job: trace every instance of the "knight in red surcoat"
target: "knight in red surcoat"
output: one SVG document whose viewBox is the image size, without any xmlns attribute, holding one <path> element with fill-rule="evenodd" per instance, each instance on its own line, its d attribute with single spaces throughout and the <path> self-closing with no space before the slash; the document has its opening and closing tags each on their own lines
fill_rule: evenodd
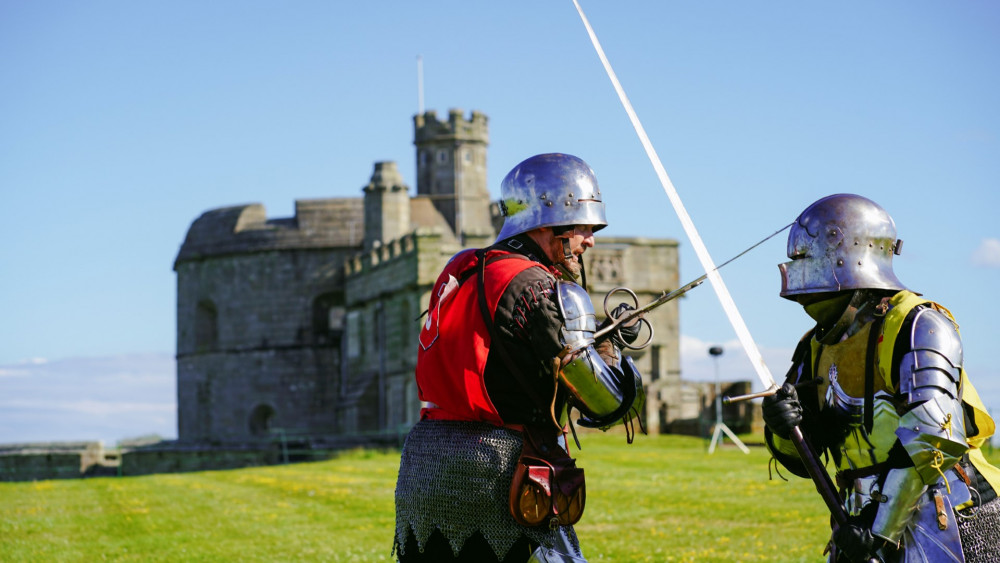
<svg viewBox="0 0 1000 563">
<path fill-rule="evenodd" d="M 500 206 L 506 220 L 495 243 L 488 248 L 463 250 L 452 258 L 436 280 L 420 333 L 416 379 L 424 409 L 404 444 L 397 483 L 395 550 L 399 561 L 498 561 L 513 562 L 584 561 L 572 524 L 582 513 L 584 501 L 583 474 L 568 454 L 565 431 L 570 409 L 578 409 L 581 424 L 605 429 L 618 422 L 628 422 L 639 413 L 644 397 L 640 375 L 629 358 L 621 356 L 622 339 L 635 340 L 637 327 L 595 344 L 596 316 L 586 289 L 582 255 L 595 244 L 594 233 L 607 225 L 604 205 L 595 175 L 583 160 L 567 154 L 539 154 L 520 163 L 502 180 Z M 548 515 L 536 525 L 521 510 L 547 508 L 543 500 L 512 497 L 512 483 L 526 452 L 539 456 L 542 466 L 555 467 Z"/>
</svg>

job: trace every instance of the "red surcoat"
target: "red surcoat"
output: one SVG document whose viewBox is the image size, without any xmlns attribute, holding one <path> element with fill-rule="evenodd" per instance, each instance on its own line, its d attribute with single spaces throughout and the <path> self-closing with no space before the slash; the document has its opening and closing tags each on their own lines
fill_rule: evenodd
<svg viewBox="0 0 1000 563">
<path fill-rule="evenodd" d="M 421 410 L 421 419 L 479 421 L 500 425 L 504 424 L 486 389 L 484 375 L 490 344 L 490 334 L 480 311 L 476 270 L 478 266 L 477 251 L 471 248 L 453 257 L 435 282 L 428 309 L 428 314 L 420 333 L 416 377 L 420 399 L 433 404 Z M 502 251 L 489 251 L 486 255 L 485 293 L 487 306 L 492 319 L 502 295 L 512 280 L 525 269 L 542 265 L 523 256 Z M 493 259 L 506 256 L 513 259 Z"/>
</svg>

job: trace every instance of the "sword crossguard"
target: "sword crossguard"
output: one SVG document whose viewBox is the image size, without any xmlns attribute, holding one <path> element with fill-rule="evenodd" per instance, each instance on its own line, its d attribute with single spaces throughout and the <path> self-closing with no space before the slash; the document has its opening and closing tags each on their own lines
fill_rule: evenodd
<svg viewBox="0 0 1000 563">
<path fill-rule="evenodd" d="M 748 400 L 770 396 L 775 394 L 780 388 L 776 383 L 764 391 L 736 396 L 726 396 L 722 398 L 722 402 L 727 405 Z M 796 389 L 800 389 L 806 387 L 819 384 L 823 382 L 823 377 L 816 377 L 816 378 L 799 383 L 795 385 Z"/>
<path fill-rule="evenodd" d="M 617 337 L 616 341 L 631 350 L 640 350 L 648 347 L 652 340 L 654 334 L 654 330 L 650 322 L 645 317 L 645 313 L 649 308 L 640 308 L 637 294 L 629 288 L 623 287 L 616 287 L 606 294 L 603 305 L 605 317 L 610 320 L 610 324 L 595 335 L 595 339 L 612 333 Z M 648 328 L 648 336 L 642 343 L 638 344 L 628 342 L 622 335 L 622 329 L 633 325 L 637 324 L 640 331 L 643 324 Z M 629 297 L 632 302 L 632 309 L 622 313 L 617 317 L 613 316 L 610 305 L 612 296 L 619 293 L 623 293 Z"/>
</svg>

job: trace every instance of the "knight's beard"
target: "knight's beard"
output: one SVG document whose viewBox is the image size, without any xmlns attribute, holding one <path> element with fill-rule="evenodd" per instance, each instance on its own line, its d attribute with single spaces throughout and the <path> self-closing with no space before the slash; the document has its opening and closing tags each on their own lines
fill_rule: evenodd
<svg viewBox="0 0 1000 563">
<path fill-rule="evenodd" d="M 561 243 L 560 260 L 553 265 L 566 277 L 575 281 L 579 279 L 582 272 L 582 263 L 579 261 L 583 258 L 575 255 L 572 251 L 568 240 L 564 239 L 558 239 Z"/>
<path fill-rule="evenodd" d="M 580 277 L 582 270 L 581 264 L 575 255 L 571 255 L 569 258 L 565 257 L 560 265 L 562 270 L 565 270 L 574 280 Z"/>
</svg>

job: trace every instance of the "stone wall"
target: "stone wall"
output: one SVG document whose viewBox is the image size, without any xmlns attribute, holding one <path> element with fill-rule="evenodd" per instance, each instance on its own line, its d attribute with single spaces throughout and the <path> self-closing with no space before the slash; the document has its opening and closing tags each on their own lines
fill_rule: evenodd
<svg viewBox="0 0 1000 563">
<path fill-rule="evenodd" d="M 8 453 L 0 454 L 0 481 L 23 481 L 53 479 L 76 478 L 81 477 L 81 455 L 77 453 L 36 451 L 17 454 Z"/>
<path fill-rule="evenodd" d="M 348 309 L 344 349 L 347 362 L 345 392 L 342 396 L 342 429 L 351 432 L 376 431 L 391 431 L 413 423 L 418 418 L 420 406 L 413 376 L 417 357 L 417 341 L 421 324 L 421 313 L 426 309 L 434 281 L 447 260 L 460 249 L 452 240 L 436 229 L 420 229 L 371 252 L 355 256 L 345 267 L 346 305 Z"/>
<path fill-rule="evenodd" d="M 599 319 L 604 319 L 604 299 L 607 294 L 618 287 L 625 287 L 636 293 L 639 306 L 643 306 L 678 286 L 678 258 L 677 241 L 669 239 L 651 239 L 636 237 L 603 237 L 598 234 L 595 247 L 584 254 L 589 292 Z M 649 346 L 641 350 L 625 352 L 632 357 L 643 377 L 647 396 L 644 417 L 649 433 L 665 432 L 670 423 L 679 415 L 678 408 L 688 398 L 680 391 L 679 336 L 679 301 L 673 300 L 647 313 L 647 318 L 654 329 Z M 625 293 L 618 293 L 609 300 L 610 308 L 621 302 L 633 303 Z M 648 327 L 642 330 L 640 338 L 644 341 L 648 334 Z"/>
<path fill-rule="evenodd" d="M 268 221 L 261 216 L 262 206 L 247 206 L 206 213 L 193 224 L 176 263 L 177 281 L 178 436 L 183 441 L 242 442 L 264 439 L 270 428 L 279 427 L 336 433 L 336 404 L 341 385 L 341 343 L 344 311 L 343 262 L 360 248 L 362 231 L 358 231 L 357 247 L 321 247 L 316 241 L 345 242 L 346 224 L 333 225 L 331 219 L 349 217 L 361 209 L 360 202 L 298 201 L 295 219 Z"/>
<path fill-rule="evenodd" d="M 394 428 L 417 421 L 420 407 L 413 375 L 415 369 L 420 322 L 416 318 L 428 305 L 433 284 L 448 259 L 462 248 L 451 239 L 431 229 L 422 229 L 371 252 L 356 255 L 344 268 L 348 313 L 345 347 L 348 365 L 345 385 L 349 391 L 342 415 L 344 421 L 355 421 L 352 431 Z M 672 240 L 625 237 L 601 237 L 594 249 L 585 253 L 588 284 L 597 315 L 603 319 L 604 295 L 616 287 L 630 287 L 637 295 L 641 306 L 677 287 L 677 242 Z M 681 406 L 686 396 L 678 391 L 680 383 L 678 303 L 674 300 L 649 313 L 649 318 L 655 329 L 650 346 L 642 350 L 629 352 L 643 375 L 647 390 L 645 419 L 652 433 L 664 431 L 672 420 L 682 415 Z M 363 412 L 375 413 L 374 417 L 358 419 Z"/>
<path fill-rule="evenodd" d="M 113 471 L 117 461 L 117 455 L 107 455 L 101 442 L 49 442 L 47 443 L 15 444 L 0 445 L 0 481 L 19 481 L 72 478 L 79 478 L 87 474 L 97 474 L 96 467 L 111 467 Z"/>
<path fill-rule="evenodd" d="M 226 446 L 180 447 L 167 444 L 126 452 L 122 455 L 121 476 L 132 476 L 154 474 L 242 468 L 282 463 L 281 449 L 269 443 L 266 447 L 256 446 Z"/>
</svg>

